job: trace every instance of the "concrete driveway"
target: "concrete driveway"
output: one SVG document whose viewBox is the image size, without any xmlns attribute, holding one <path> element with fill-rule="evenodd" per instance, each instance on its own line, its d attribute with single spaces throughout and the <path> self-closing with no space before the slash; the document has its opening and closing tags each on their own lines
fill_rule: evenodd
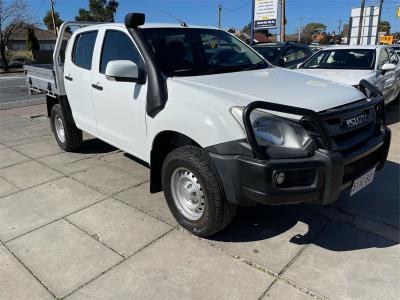
<svg viewBox="0 0 400 300">
<path fill-rule="evenodd" d="M 245 299 L 400 299 L 399 192 L 400 136 L 399 105 L 391 105 L 389 119 L 394 134 L 389 160 L 383 171 L 377 174 L 373 185 L 351 198 L 344 194 L 334 206 L 324 207 L 305 205 L 272 207 L 262 206 L 240 209 L 232 225 L 223 232 L 207 240 L 197 238 L 179 228 L 169 212 L 162 194 L 150 195 L 149 190 L 149 171 L 129 156 L 87 135 L 80 153 L 63 153 L 52 138 L 47 119 L 36 115 L 44 114 L 44 106 L 12 110 L 0 111 L 0 299 Z"/>
</svg>

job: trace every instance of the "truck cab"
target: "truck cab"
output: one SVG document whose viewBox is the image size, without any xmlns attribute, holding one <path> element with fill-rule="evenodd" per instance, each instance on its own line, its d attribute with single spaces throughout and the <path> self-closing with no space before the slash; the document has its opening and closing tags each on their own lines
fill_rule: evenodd
<svg viewBox="0 0 400 300">
<path fill-rule="evenodd" d="M 49 118 L 56 139 L 61 148 L 67 151 L 77 151 L 82 141 L 82 130 L 142 160 L 151 170 L 151 192 L 163 191 L 169 207 L 180 225 L 198 236 L 207 237 L 221 230 L 229 224 L 235 215 L 236 207 L 259 204 L 278 204 L 313 203 L 325 205 L 336 201 L 340 193 L 349 190 L 352 195 L 372 182 L 375 171 L 382 168 L 386 159 L 390 143 L 390 130 L 386 127 L 382 94 L 367 82 L 361 82 L 369 91 L 369 98 L 353 87 L 301 74 L 273 66 L 255 51 L 231 34 L 214 28 L 167 24 L 145 24 L 144 14 L 127 14 L 124 24 L 88 24 L 73 33 L 65 53 L 65 62 L 61 65 L 56 48 L 54 56 L 54 70 L 40 81 L 39 70 L 32 67 L 26 67 L 27 82 L 31 90 L 46 93 Z M 72 23 L 64 23 L 61 31 Z"/>
</svg>

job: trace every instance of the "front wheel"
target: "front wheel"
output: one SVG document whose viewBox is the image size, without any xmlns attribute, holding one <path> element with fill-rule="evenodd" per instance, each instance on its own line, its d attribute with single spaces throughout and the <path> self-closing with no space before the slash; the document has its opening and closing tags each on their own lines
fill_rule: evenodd
<svg viewBox="0 0 400 300">
<path fill-rule="evenodd" d="M 226 227 L 232 220 L 235 214 L 236 206 L 227 202 L 221 180 L 214 164 L 207 152 L 197 147 L 191 146 L 186 146 L 172 151 L 166 158 L 163 165 L 162 174 L 162 181 L 164 193 L 169 207 L 175 218 L 181 226 L 196 235 L 202 237 L 206 237 L 216 233 Z"/>
</svg>

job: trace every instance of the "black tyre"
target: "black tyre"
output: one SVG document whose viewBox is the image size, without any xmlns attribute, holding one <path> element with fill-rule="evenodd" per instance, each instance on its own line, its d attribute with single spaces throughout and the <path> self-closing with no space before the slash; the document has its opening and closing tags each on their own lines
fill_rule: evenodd
<svg viewBox="0 0 400 300">
<path fill-rule="evenodd" d="M 180 225 L 197 236 L 203 237 L 207 237 L 214 234 L 223 229 L 232 221 L 236 211 L 236 206 L 227 202 L 222 183 L 216 168 L 213 162 L 206 151 L 194 146 L 186 146 L 172 151 L 165 159 L 162 170 L 162 181 L 164 193 L 169 207 L 173 215 Z"/>
<path fill-rule="evenodd" d="M 52 106 L 50 120 L 51 127 L 57 142 L 59 144 L 60 148 L 64 150 L 69 152 L 73 151 L 77 149 L 81 146 L 82 142 L 82 131 L 75 126 L 71 126 L 67 124 L 66 119 L 62 111 L 60 104 L 56 104 Z"/>
</svg>

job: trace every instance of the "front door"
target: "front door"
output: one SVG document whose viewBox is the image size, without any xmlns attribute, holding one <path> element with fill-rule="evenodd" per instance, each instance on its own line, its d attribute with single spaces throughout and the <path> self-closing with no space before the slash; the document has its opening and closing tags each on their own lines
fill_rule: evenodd
<svg viewBox="0 0 400 300">
<path fill-rule="evenodd" d="M 99 45 L 96 53 L 100 53 L 96 67 L 92 79 L 92 92 L 93 102 L 99 134 L 102 139 L 139 158 L 147 161 L 147 140 L 145 114 L 147 85 L 130 82 L 126 82 L 116 81 L 111 78 L 106 78 L 105 73 L 107 65 L 110 61 L 117 60 L 130 60 L 137 64 L 140 68 L 144 68 L 144 64 L 139 52 L 127 32 L 118 29 L 106 30 L 102 32 L 102 41 Z"/>
<path fill-rule="evenodd" d="M 377 70 L 377 84 L 376 84 L 379 90 L 380 89 L 384 96 L 385 100 L 386 101 L 390 100 L 391 97 L 394 91 L 393 92 L 395 80 L 395 71 L 383 72 L 381 70 L 384 64 L 389 63 L 390 63 L 390 59 L 389 54 L 386 49 L 382 49 L 380 52 L 378 59 Z"/>
</svg>

